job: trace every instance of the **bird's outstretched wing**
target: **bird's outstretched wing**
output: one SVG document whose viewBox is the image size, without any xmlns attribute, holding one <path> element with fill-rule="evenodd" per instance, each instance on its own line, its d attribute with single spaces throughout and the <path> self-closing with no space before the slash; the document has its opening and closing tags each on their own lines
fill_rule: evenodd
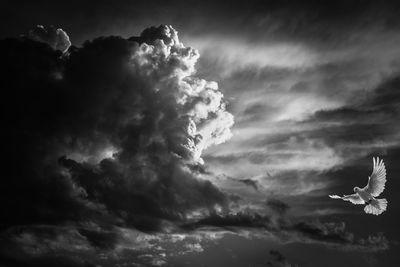
<svg viewBox="0 0 400 267">
<path fill-rule="evenodd" d="M 341 199 L 345 201 L 349 201 L 354 204 L 360 204 L 358 205 L 365 204 L 364 200 L 357 194 L 353 194 L 351 195 L 345 195 L 342 197 L 341 197 L 337 195 L 329 195 L 330 198 L 335 199 Z"/>
<path fill-rule="evenodd" d="M 386 178 L 386 171 L 385 166 L 383 160 L 378 158 L 373 158 L 373 171 L 369 178 L 368 184 L 362 189 L 370 194 L 375 197 L 377 197 L 383 192 L 385 188 Z"/>
</svg>

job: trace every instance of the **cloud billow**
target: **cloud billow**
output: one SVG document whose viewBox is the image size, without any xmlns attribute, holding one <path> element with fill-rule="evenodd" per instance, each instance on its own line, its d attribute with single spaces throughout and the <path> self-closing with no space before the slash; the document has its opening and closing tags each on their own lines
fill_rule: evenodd
<svg viewBox="0 0 400 267">
<path fill-rule="evenodd" d="M 226 111 L 222 93 L 218 89 L 218 84 L 195 77 L 195 65 L 199 55 L 197 51 L 180 43 L 176 30 L 169 26 L 152 27 L 144 31 L 141 36 L 126 39 L 114 36 L 98 38 L 84 43 L 81 47 L 69 46 L 69 38 L 63 30 L 38 26 L 24 38 L 0 40 L 1 68 L 5 103 L 2 108 L 6 155 L 1 200 L 10 212 L 1 212 L 2 227 L 23 224 L 57 224 L 69 221 L 81 222 L 90 221 L 100 225 L 125 225 L 148 231 L 163 231 L 169 223 L 185 219 L 187 211 L 212 209 L 217 205 L 226 206 L 226 195 L 210 182 L 198 178 L 190 167 L 204 163 L 201 156 L 203 150 L 212 145 L 222 143 L 231 137 L 230 128 L 233 124 L 233 116 Z"/>
</svg>

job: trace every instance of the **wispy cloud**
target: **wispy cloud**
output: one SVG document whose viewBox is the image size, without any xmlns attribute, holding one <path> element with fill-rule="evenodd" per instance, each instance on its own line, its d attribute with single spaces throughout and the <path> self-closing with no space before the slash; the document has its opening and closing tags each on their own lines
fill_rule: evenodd
<svg viewBox="0 0 400 267">
<path fill-rule="evenodd" d="M 225 66 L 223 74 L 229 74 L 236 70 L 248 67 L 254 67 L 261 68 L 268 67 L 296 69 L 297 68 L 308 68 L 314 66 L 317 61 L 318 54 L 310 49 L 300 44 L 282 43 L 268 43 L 266 44 L 256 43 L 242 39 L 226 37 L 219 35 L 213 36 L 203 36 L 199 38 L 188 36 L 186 39 L 189 44 L 198 49 L 205 55 L 207 60 L 213 59 L 216 64 Z"/>
</svg>

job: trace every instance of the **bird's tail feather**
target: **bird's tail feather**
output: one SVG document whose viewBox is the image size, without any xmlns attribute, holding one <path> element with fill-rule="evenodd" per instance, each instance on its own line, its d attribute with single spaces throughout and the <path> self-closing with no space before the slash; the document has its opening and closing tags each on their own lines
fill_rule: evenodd
<svg viewBox="0 0 400 267">
<path fill-rule="evenodd" d="M 386 211 L 387 206 L 387 202 L 388 203 L 386 199 L 373 199 L 366 207 L 365 205 L 364 211 L 369 214 L 378 215 L 379 215 L 385 211 Z"/>
</svg>

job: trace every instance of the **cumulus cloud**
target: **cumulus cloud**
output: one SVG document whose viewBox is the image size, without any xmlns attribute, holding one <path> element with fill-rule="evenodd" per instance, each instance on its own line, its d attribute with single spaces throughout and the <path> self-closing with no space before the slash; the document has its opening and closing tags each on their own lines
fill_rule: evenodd
<svg viewBox="0 0 400 267">
<path fill-rule="evenodd" d="M 1 213 L 2 228 L 14 225 L 62 224 L 73 221 L 78 225 L 89 222 L 100 227 L 111 227 L 109 232 L 90 228 L 74 232 L 86 246 L 103 249 L 112 248 L 116 238 L 113 232 L 116 225 L 135 228 L 145 231 L 172 231 L 177 222 L 185 220 L 187 213 L 198 210 L 203 212 L 227 205 L 227 196 L 209 181 L 200 178 L 194 169 L 203 164 L 202 151 L 208 147 L 225 142 L 231 137 L 230 128 L 233 124 L 233 117 L 225 108 L 225 102 L 216 82 L 207 81 L 195 76 L 198 51 L 183 44 L 179 39 L 177 31 L 170 26 L 153 27 L 145 30 L 140 36 L 126 39 L 119 37 L 101 37 L 85 43 L 80 48 L 71 46 L 67 34 L 60 29 L 38 26 L 28 34 L 28 38 L 0 40 L 1 59 L 0 69 L 3 74 L 0 79 L 1 83 L 7 85 L 4 98 L 8 104 L 2 105 L 4 137 L 8 142 L 4 149 L 6 154 L 4 174 L 7 178 L 1 181 L 1 203 L 9 211 Z M 18 240 L 26 244 L 39 242 L 28 232 Z"/>
</svg>

